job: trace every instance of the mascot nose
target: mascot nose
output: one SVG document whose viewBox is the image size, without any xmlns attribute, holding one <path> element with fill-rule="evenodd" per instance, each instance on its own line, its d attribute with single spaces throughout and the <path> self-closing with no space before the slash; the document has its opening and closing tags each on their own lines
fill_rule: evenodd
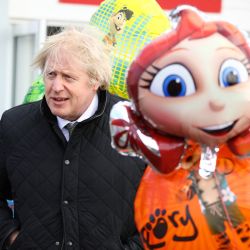
<svg viewBox="0 0 250 250">
<path fill-rule="evenodd" d="M 212 111 L 216 111 L 217 112 L 223 110 L 225 105 L 222 101 L 218 100 L 213 100 L 209 101 L 209 106 Z"/>
</svg>

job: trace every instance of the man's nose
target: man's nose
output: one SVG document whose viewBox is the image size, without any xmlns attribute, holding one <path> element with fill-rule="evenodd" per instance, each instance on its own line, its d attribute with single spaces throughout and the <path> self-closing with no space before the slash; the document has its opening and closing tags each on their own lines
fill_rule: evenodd
<svg viewBox="0 0 250 250">
<path fill-rule="evenodd" d="M 58 92 L 63 90 L 64 89 L 63 80 L 60 76 L 56 76 L 54 80 L 53 81 L 52 87 L 54 91 Z"/>
</svg>

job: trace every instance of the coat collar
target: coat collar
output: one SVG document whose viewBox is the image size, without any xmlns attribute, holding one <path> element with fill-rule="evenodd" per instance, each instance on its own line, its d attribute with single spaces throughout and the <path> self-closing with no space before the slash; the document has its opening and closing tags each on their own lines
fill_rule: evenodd
<svg viewBox="0 0 250 250">
<path fill-rule="evenodd" d="M 98 94 L 98 107 L 94 115 L 83 121 L 83 122 L 87 122 L 101 116 L 104 112 L 107 104 L 108 96 L 108 92 L 105 90 L 99 90 L 97 94 Z M 57 120 L 56 116 L 52 114 L 50 110 L 46 101 L 45 97 L 42 98 L 40 109 L 42 114 L 47 118 L 50 123 L 54 124 L 56 123 L 57 125 Z"/>
</svg>

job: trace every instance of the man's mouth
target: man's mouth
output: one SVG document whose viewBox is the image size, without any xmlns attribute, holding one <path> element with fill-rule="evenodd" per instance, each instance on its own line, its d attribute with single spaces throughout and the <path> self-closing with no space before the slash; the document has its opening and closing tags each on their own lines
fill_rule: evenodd
<svg viewBox="0 0 250 250">
<path fill-rule="evenodd" d="M 237 121 L 233 121 L 235 122 L 230 122 L 218 125 L 210 126 L 203 128 L 200 129 L 205 132 L 214 136 L 221 136 L 226 134 L 230 131 L 232 130 L 232 129 L 235 125 Z"/>
<path fill-rule="evenodd" d="M 68 98 L 60 97 L 52 97 L 52 100 L 57 103 L 61 103 L 68 100 Z"/>
</svg>

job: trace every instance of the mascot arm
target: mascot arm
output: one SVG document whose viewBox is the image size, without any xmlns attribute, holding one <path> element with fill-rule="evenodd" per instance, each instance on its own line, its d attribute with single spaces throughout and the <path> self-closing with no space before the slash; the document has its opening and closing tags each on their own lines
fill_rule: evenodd
<svg viewBox="0 0 250 250">
<path fill-rule="evenodd" d="M 162 135 L 145 124 L 143 118 L 136 114 L 130 102 L 124 101 L 125 102 L 120 102 L 113 106 L 110 116 L 110 122 L 112 142 L 112 146 L 118 150 L 121 154 L 135 156 L 142 158 L 159 171 L 163 173 L 168 173 L 175 169 L 178 165 L 184 149 L 184 140 L 181 138 L 175 137 L 168 135 Z"/>
<path fill-rule="evenodd" d="M 250 155 L 250 128 L 233 138 L 228 141 L 228 146 L 233 153 L 238 156 L 247 157 L 249 157 Z"/>
</svg>

